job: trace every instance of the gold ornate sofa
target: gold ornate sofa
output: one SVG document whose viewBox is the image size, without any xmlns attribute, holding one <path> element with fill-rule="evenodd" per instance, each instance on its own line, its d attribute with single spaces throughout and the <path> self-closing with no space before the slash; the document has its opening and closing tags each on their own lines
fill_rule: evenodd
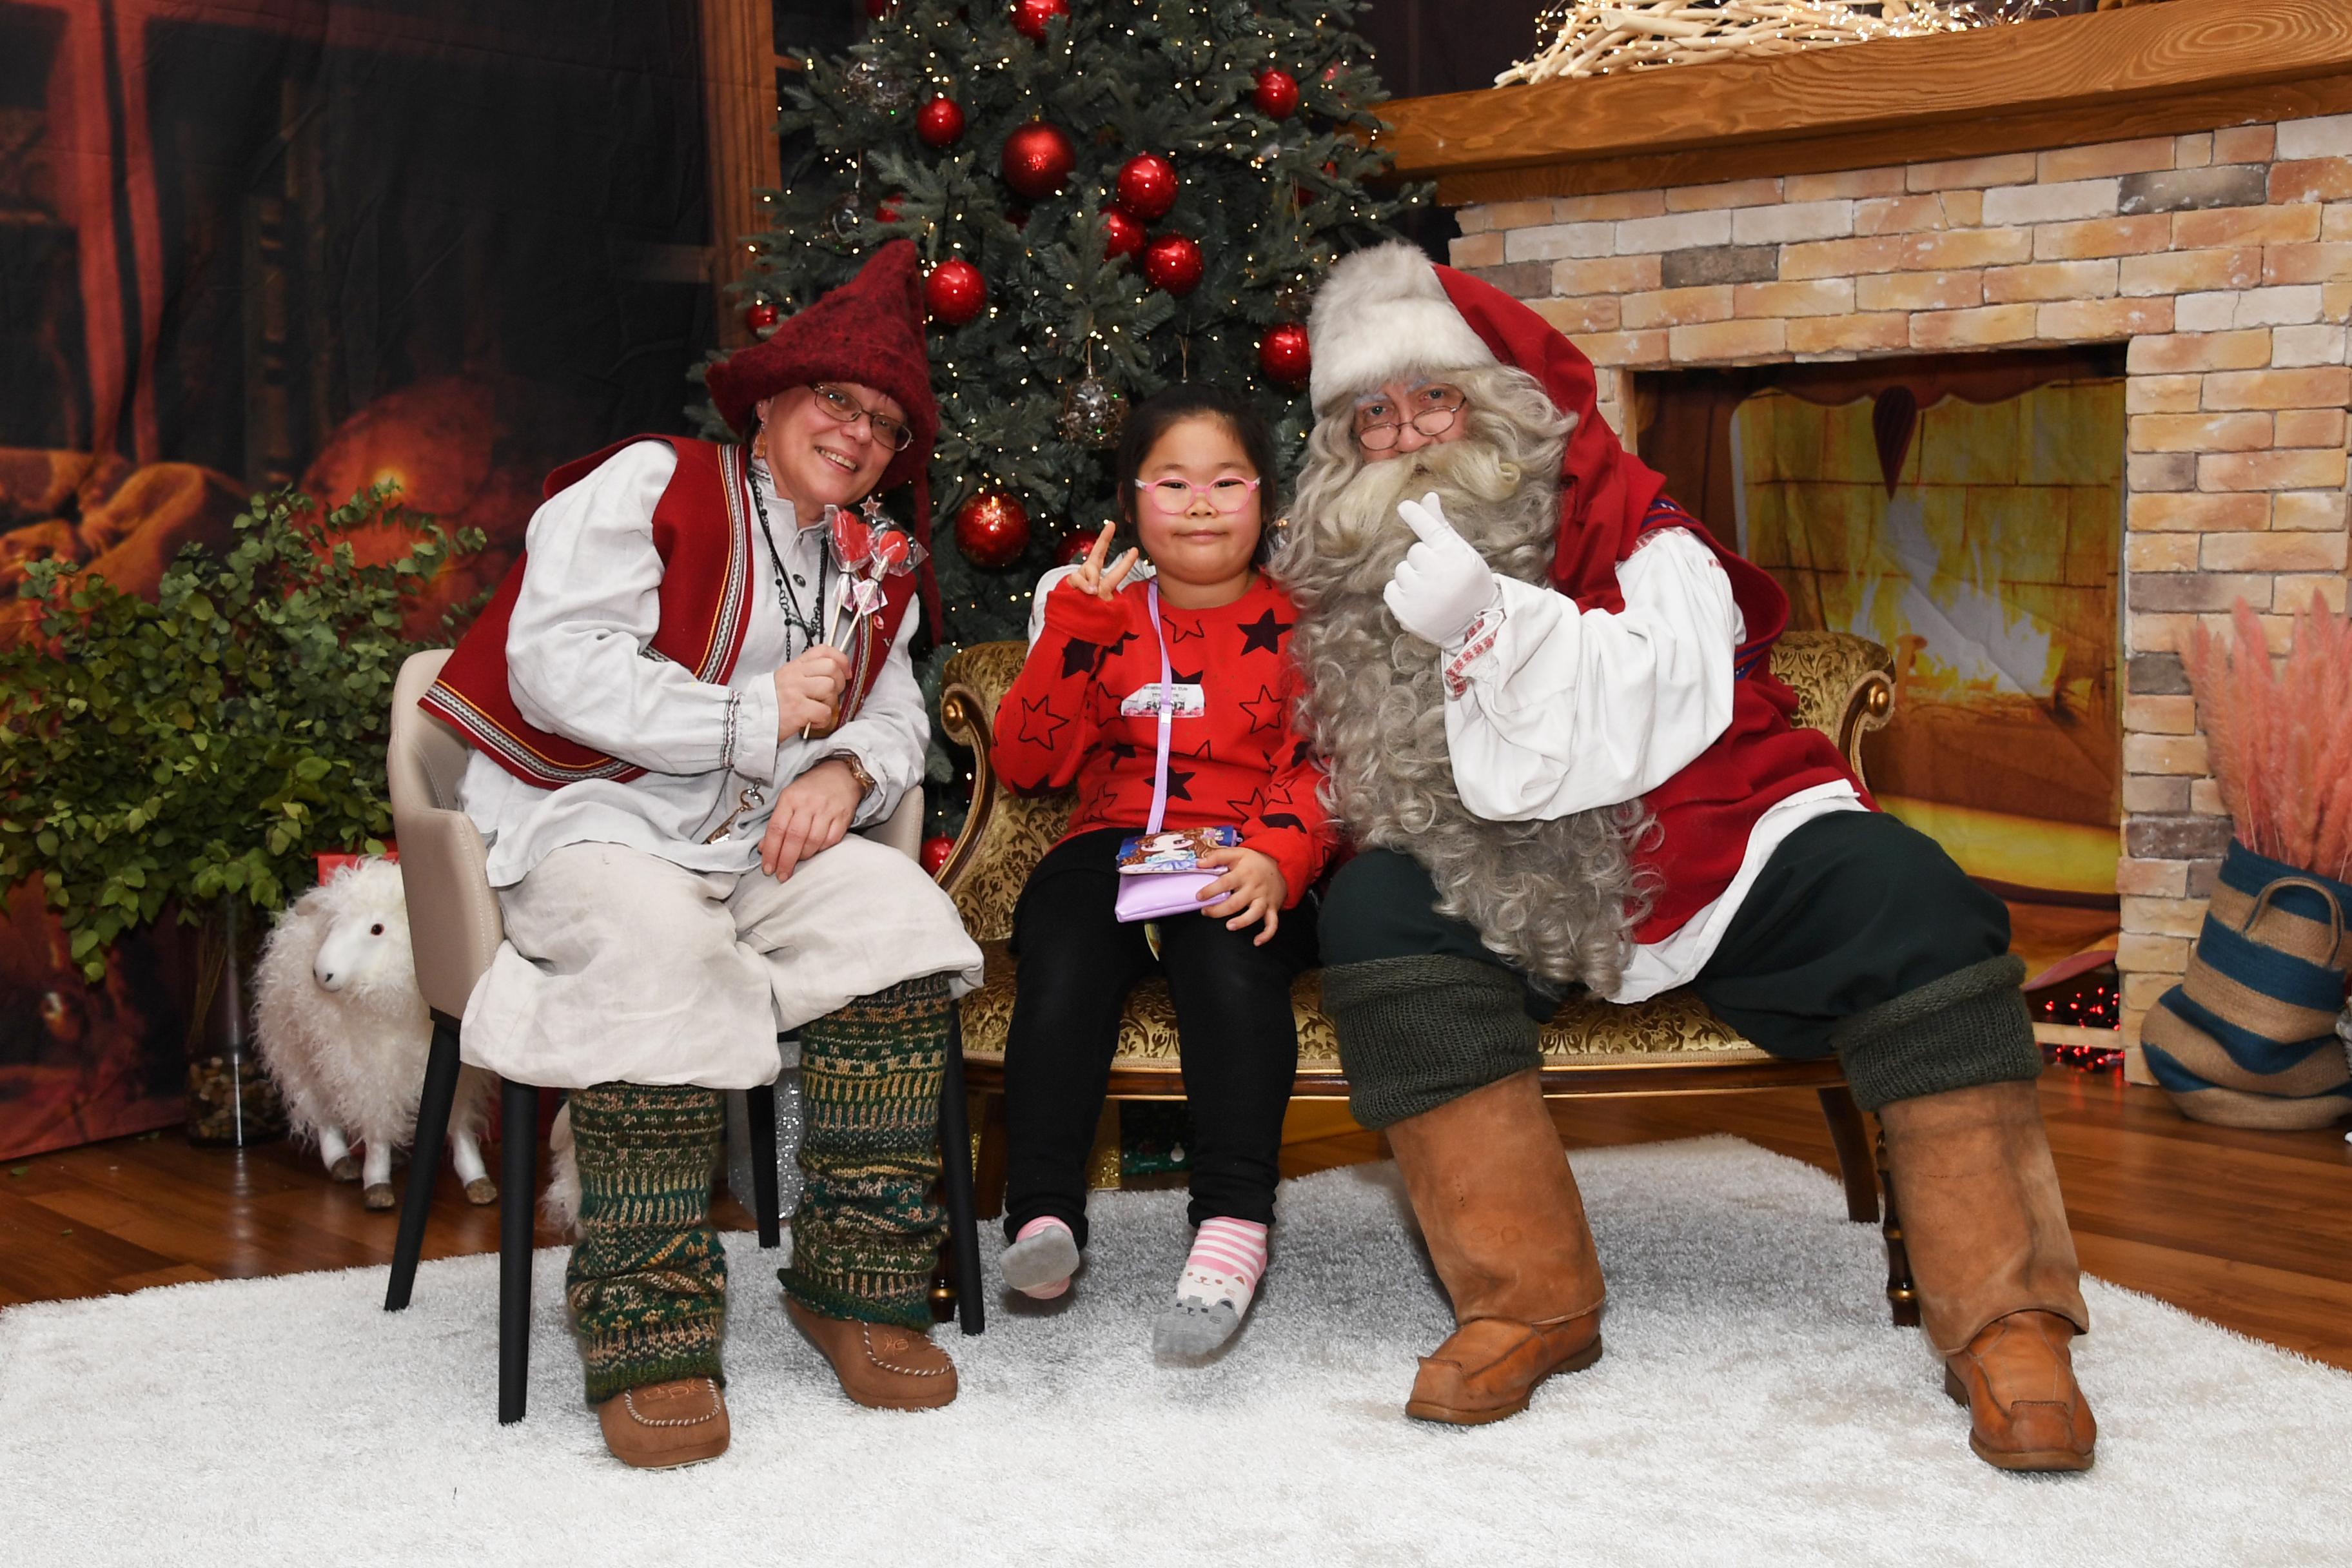
<svg viewBox="0 0 2352 1568">
<path fill-rule="evenodd" d="M 981 1100 L 976 1197 L 982 1217 L 1001 1213 L 1004 1179 L 1002 1064 L 1013 999 L 1015 961 L 1007 950 L 1015 902 L 1034 865 L 1064 831 L 1073 803 L 1069 793 L 1020 795 L 1005 788 L 989 764 L 992 720 L 1027 650 L 1010 641 L 971 646 L 951 655 L 945 671 L 940 710 L 944 732 L 975 755 L 972 808 L 940 877 L 989 960 L 986 984 L 962 1001 L 961 1034 L 969 1088 Z M 1583 996 L 1566 1003 L 1542 1031 L 1542 1087 L 1547 1097 L 1709 1092 L 1803 1086 L 1817 1089 L 1836 1150 L 1853 1221 L 1879 1219 L 1878 1184 L 1864 1124 L 1835 1060 L 1792 1062 L 1771 1058 L 1721 1022 L 1688 990 L 1677 990 L 1629 1007 Z M 1891 658 L 1881 645 L 1842 633 L 1791 632 L 1775 645 L 1771 668 L 1800 697 L 1799 721 L 1830 734 L 1860 775 L 1861 736 L 1887 723 L 1895 701 Z M 1176 1022 L 1165 982 L 1154 977 L 1138 985 L 1127 1004 L 1108 1084 L 1112 1100 L 1181 1099 Z M 1332 1025 L 1319 1009 L 1320 972 L 1309 971 L 1292 992 L 1300 1044 L 1295 1096 L 1344 1100 L 1348 1093 Z M 1898 1322 L 1913 1321 L 1909 1282 L 1891 1215 L 1887 1215 L 1891 1296 Z"/>
</svg>

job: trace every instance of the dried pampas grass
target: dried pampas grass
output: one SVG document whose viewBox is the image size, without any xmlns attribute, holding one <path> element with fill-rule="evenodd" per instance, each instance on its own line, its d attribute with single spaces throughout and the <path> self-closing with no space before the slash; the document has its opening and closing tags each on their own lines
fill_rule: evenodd
<svg viewBox="0 0 2352 1568">
<path fill-rule="evenodd" d="M 2273 664 L 2260 620 L 2242 599 L 2234 608 L 2231 637 L 2225 640 L 2200 625 L 2185 660 L 2217 784 L 2239 839 L 2255 852 L 2336 880 L 2352 880 L 2352 620 L 2330 612 L 2315 593 L 2307 610 L 2295 616 L 2289 652 Z"/>
<path fill-rule="evenodd" d="M 1553 40 L 1537 54 L 1497 75 L 1496 85 L 1593 76 L 1647 67 L 1709 63 L 1731 58 L 1783 54 L 1807 48 L 1957 30 L 1984 24 L 1965 5 L 1951 8 L 1934 0 L 1622 0 L 1612 5 L 1576 0 L 1547 10 L 1538 23 L 1539 38 L 1549 33 Z"/>
</svg>

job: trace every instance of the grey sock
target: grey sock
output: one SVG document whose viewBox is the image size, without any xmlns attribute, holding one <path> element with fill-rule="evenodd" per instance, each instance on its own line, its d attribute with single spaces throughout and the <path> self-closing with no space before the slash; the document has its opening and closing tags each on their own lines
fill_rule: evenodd
<svg viewBox="0 0 2352 1568">
<path fill-rule="evenodd" d="M 1072 1233 L 1057 1224 L 1044 1228 L 1008 1247 L 1001 1258 L 1000 1269 L 1007 1286 L 1024 1292 L 1067 1280 L 1077 1268 L 1080 1256 Z"/>
<path fill-rule="evenodd" d="M 1165 1308 L 1154 1321 L 1152 1348 L 1157 1358 L 1189 1360 L 1202 1358 L 1220 1349 L 1238 1331 L 1243 1319 L 1229 1300 L 1208 1301 L 1196 1295 L 1182 1298 Z"/>
</svg>

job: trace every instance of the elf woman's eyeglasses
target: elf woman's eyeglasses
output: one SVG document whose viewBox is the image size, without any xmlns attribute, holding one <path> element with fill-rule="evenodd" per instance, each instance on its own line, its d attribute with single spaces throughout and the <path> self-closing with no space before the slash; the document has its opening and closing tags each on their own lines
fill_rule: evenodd
<svg viewBox="0 0 2352 1568">
<path fill-rule="evenodd" d="M 865 406 L 838 386 L 819 384 L 812 386 L 816 406 L 835 421 L 845 426 L 854 424 L 862 416 L 867 420 L 874 437 L 895 451 L 904 452 L 915 438 L 911 426 L 901 421 Z"/>
<path fill-rule="evenodd" d="M 1195 495 L 1204 496 L 1215 511 L 1228 515 L 1241 510 L 1260 488 L 1261 479 L 1226 476 L 1202 486 L 1173 478 L 1156 480 L 1136 479 L 1136 488 L 1146 495 L 1155 510 L 1163 515 L 1175 516 L 1190 510 Z"/>
<path fill-rule="evenodd" d="M 1413 388 L 1408 395 L 1410 421 L 1416 431 L 1426 437 L 1440 437 L 1452 427 L 1468 400 L 1460 388 L 1444 383 L 1431 383 Z M 1353 435 L 1360 447 L 1367 451 L 1386 451 L 1397 446 L 1405 418 L 1394 403 L 1384 397 L 1373 397 L 1358 404 L 1354 411 Z"/>
</svg>

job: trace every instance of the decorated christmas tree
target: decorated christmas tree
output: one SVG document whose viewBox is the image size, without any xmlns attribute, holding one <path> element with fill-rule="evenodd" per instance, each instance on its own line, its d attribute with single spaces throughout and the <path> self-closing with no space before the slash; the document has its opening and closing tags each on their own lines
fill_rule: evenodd
<svg viewBox="0 0 2352 1568">
<path fill-rule="evenodd" d="M 875 247 L 905 236 L 922 249 L 941 429 L 930 473 L 944 646 L 1024 636 L 1035 579 L 1115 514 L 1110 466 L 1127 406 L 1183 377 L 1256 389 L 1286 453 L 1296 456 L 1307 426 L 1306 318 L 1314 288 L 1331 260 L 1388 232 L 1387 222 L 1423 193 L 1370 194 L 1386 159 L 1366 144 L 1379 89 L 1346 0 L 1219 0 L 1207 5 L 1124 0 L 868 0 L 868 34 L 843 58 L 809 57 L 783 94 L 784 189 L 763 198 L 774 216 L 738 288 L 738 307 L 759 333 L 853 275 Z"/>
</svg>

